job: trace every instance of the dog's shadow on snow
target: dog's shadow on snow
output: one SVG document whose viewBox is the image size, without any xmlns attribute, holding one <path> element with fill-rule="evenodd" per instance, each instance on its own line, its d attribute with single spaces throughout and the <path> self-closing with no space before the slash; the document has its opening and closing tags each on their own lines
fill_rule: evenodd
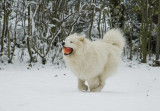
<svg viewBox="0 0 160 111">
<path fill-rule="evenodd" d="M 116 94 L 114 95 L 119 94 L 126 94 L 127 92 L 118 91 L 112 90 L 107 90 L 99 92 L 95 92 L 85 91 L 74 90 L 70 92 L 77 93 L 91 94 Z"/>
<path fill-rule="evenodd" d="M 126 92 L 118 91 L 113 90 L 110 90 L 106 91 L 102 91 L 98 93 L 110 94 L 126 94 Z"/>
</svg>

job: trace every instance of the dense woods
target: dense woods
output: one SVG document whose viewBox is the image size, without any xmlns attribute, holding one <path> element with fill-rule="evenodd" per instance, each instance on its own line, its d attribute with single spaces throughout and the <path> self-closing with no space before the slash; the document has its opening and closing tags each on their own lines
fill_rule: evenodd
<svg viewBox="0 0 160 111">
<path fill-rule="evenodd" d="M 1 0 L 0 3 L 0 63 L 14 63 L 18 60 L 21 62 L 36 63 L 40 60 L 42 64 L 46 64 L 46 62 L 51 62 L 56 65 L 60 66 L 64 65 L 63 56 L 61 48 L 61 42 L 69 35 L 74 33 L 85 34 L 87 35 L 88 39 L 93 40 L 101 39 L 107 30 L 114 28 L 120 28 L 124 33 L 127 43 L 124 52 L 123 56 L 131 60 L 136 60 L 140 62 L 145 63 L 149 61 L 152 61 L 151 65 L 155 66 L 160 65 L 160 11 L 160 0 Z"/>
</svg>

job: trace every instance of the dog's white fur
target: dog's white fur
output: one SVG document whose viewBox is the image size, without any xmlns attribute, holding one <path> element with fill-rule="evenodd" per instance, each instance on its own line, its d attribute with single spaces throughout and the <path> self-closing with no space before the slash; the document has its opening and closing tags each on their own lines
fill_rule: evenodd
<svg viewBox="0 0 160 111">
<path fill-rule="evenodd" d="M 85 85 L 85 81 L 87 81 L 89 85 L 90 91 L 93 92 L 101 91 L 105 84 L 105 80 L 115 72 L 119 63 L 121 59 L 121 55 L 125 42 L 123 35 L 119 29 L 113 29 L 109 31 L 104 35 L 103 39 L 95 41 L 91 41 L 85 38 L 85 36 L 79 36 L 76 34 L 71 35 L 66 38 L 65 43 L 65 47 L 71 47 L 73 50 L 72 54 L 68 55 L 65 55 L 64 58 L 71 71 L 75 74 L 78 79 L 78 88 L 82 91 L 87 91 L 89 86 Z"/>
</svg>

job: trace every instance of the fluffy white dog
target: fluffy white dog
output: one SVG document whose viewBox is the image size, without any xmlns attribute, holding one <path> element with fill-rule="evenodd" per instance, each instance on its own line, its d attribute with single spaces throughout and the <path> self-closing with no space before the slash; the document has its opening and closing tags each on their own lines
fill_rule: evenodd
<svg viewBox="0 0 160 111">
<path fill-rule="evenodd" d="M 96 92 L 101 91 L 105 84 L 105 80 L 115 72 L 117 68 L 119 61 L 120 63 L 122 51 L 125 44 L 125 40 L 123 36 L 123 35 L 119 29 L 113 29 L 109 31 L 104 35 L 103 39 L 95 41 L 91 41 L 85 38 L 85 36 L 79 36 L 76 34 L 71 35 L 66 38 L 66 39 L 62 44 L 63 46 L 64 58 L 71 71 L 75 74 L 78 79 L 78 86 L 79 90 L 83 91 L 87 91 L 88 90 L 88 86 L 84 84 L 86 80 L 87 81 L 89 85 L 89 87 L 91 92 Z"/>
</svg>

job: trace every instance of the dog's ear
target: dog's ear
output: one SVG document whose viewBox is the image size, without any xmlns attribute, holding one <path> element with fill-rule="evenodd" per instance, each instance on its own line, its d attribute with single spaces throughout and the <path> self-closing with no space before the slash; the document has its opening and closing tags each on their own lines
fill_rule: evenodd
<svg viewBox="0 0 160 111">
<path fill-rule="evenodd" d="M 85 37 L 86 36 L 80 36 L 79 39 L 80 41 L 84 41 Z"/>
</svg>

